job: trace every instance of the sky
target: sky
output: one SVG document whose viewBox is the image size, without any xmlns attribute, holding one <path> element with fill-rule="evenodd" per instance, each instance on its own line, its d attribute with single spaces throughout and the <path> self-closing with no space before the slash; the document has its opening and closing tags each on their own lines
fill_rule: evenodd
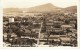
<svg viewBox="0 0 80 50">
<path fill-rule="evenodd" d="M 58 7 L 65 8 L 66 7 L 73 6 L 77 5 L 78 1 L 79 0 L 2 0 L 3 9 L 4 8 L 27 8 L 36 6 L 45 4 L 50 3 Z"/>
</svg>

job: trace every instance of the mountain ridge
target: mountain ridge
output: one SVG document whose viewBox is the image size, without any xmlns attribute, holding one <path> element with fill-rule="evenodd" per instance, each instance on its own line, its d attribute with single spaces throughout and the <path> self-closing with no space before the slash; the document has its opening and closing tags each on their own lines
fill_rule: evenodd
<svg viewBox="0 0 80 50">
<path fill-rule="evenodd" d="M 59 11 L 70 12 L 70 11 L 73 12 L 77 12 L 77 6 L 71 6 L 66 8 L 62 8 L 52 5 L 54 4 L 49 3 L 45 4 L 33 7 L 27 8 L 3 8 L 3 12 L 7 13 L 5 12 L 12 12 L 10 11 L 15 12 L 24 12 L 22 11 L 29 12 L 55 12 Z"/>
</svg>

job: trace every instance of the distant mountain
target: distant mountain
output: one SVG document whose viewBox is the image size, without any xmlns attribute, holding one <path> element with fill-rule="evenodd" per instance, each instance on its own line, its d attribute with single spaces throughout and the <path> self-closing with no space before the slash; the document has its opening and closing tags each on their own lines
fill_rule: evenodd
<svg viewBox="0 0 80 50">
<path fill-rule="evenodd" d="M 70 7 L 64 8 L 63 11 L 68 12 L 73 12 L 77 13 L 77 6 L 72 6 Z"/>
<path fill-rule="evenodd" d="M 33 7 L 27 8 L 4 8 L 3 11 L 4 16 L 5 15 L 12 16 L 10 15 L 17 16 L 23 15 L 23 11 L 24 13 L 24 14 L 28 12 L 37 12 L 35 13 L 40 12 L 38 13 L 42 12 L 40 13 L 44 12 L 42 13 L 51 12 L 56 12 L 54 13 L 59 12 L 57 13 L 64 12 L 62 13 L 67 12 L 72 12 L 76 13 L 77 11 L 77 6 L 73 6 L 65 8 L 63 8 L 57 7 L 51 4 L 52 3 L 49 3 L 45 4 Z"/>
<path fill-rule="evenodd" d="M 22 10 L 18 8 L 3 8 L 3 11 L 4 13 L 15 12 L 19 13 L 23 11 Z"/>
<path fill-rule="evenodd" d="M 16 15 L 14 16 L 20 15 L 23 11 L 21 9 L 17 8 L 3 8 L 3 14 L 6 15 Z"/>
<path fill-rule="evenodd" d="M 61 8 L 55 6 L 50 3 L 49 3 L 47 4 L 46 4 L 38 6 L 32 7 L 27 9 L 27 12 L 55 12 L 61 10 Z"/>
</svg>

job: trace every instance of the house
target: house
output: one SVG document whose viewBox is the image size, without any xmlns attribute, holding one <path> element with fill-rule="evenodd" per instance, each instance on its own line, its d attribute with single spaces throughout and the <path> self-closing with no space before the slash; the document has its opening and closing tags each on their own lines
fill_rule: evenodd
<svg viewBox="0 0 80 50">
<path fill-rule="evenodd" d="M 70 29 L 74 28 L 70 25 L 61 25 L 62 30 Z"/>
<path fill-rule="evenodd" d="M 71 40 L 69 37 L 60 37 L 61 43 L 61 45 L 72 45 L 70 44 Z"/>
</svg>

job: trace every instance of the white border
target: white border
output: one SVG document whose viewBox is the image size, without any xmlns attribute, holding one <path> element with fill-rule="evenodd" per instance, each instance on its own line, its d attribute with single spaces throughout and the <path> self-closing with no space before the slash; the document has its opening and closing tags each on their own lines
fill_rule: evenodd
<svg viewBox="0 0 80 50">
<path fill-rule="evenodd" d="M 3 0 L 0 0 L 0 47 L 2 49 L 11 49 L 9 50 L 14 49 L 24 49 L 22 48 L 32 50 L 34 49 L 39 50 L 45 49 L 43 50 L 48 50 L 53 49 L 51 50 L 55 49 L 59 49 L 60 50 L 61 48 L 65 50 L 65 48 L 71 49 L 75 50 L 74 49 L 80 48 L 80 24 L 79 26 L 80 22 L 80 0 L 78 0 L 77 9 L 77 15 L 78 13 L 77 17 L 78 25 L 77 23 L 78 27 L 78 32 L 77 30 L 78 34 L 78 47 L 3 47 L 3 10 L 2 5 L 3 3 L 1 1 Z"/>
<path fill-rule="evenodd" d="M 3 45 L 3 12 L 2 5 L 2 1 L 0 0 L 0 47 L 4 46 Z"/>
<path fill-rule="evenodd" d="M 77 20 L 78 24 L 77 22 L 78 30 L 77 28 L 78 36 L 78 46 L 80 49 L 80 0 L 78 0 L 77 9 Z"/>
</svg>

